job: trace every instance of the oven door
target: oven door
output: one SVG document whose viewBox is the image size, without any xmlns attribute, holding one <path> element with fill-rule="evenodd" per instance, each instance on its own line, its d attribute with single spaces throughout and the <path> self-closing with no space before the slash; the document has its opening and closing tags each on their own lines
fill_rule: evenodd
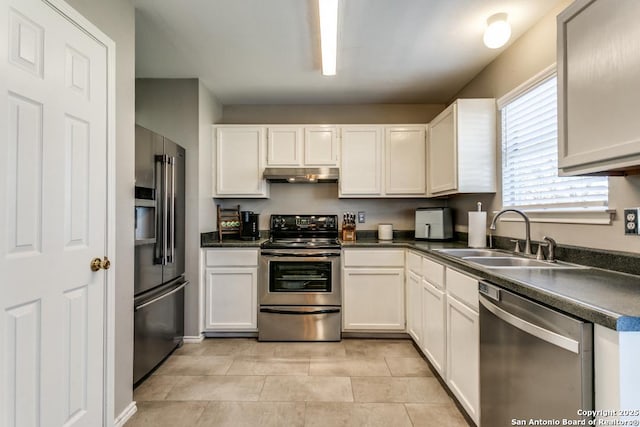
<svg viewBox="0 0 640 427">
<path fill-rule="evenodd" d="M 341 306 L 340 251 L 317 252 L 302 252 L 296 253 L 292 251 L 284 253 L 270 252 L 262 253 L 259 274 L 259 305 L 300 305 Z"/>
</svg>

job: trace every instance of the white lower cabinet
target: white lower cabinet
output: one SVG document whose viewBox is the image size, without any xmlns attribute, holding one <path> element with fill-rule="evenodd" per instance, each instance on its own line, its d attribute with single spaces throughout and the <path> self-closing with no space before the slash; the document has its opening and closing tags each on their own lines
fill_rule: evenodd
<svg viewBox="0 0 640 427">
<path fill-rule="evenodd" d="M 422 281 L 421 277 L 412 271 L 408 271 L 407 274 L 407 331 L 418 345 L 421 346 L 423 341 L 423 322 L 422 291 Z"/>
<path fill-rule="evenodd" d="M 344 249 L 343 254 L 343 331 L 361 331 L 365 330 L 378 331 L 405 331 L 405 287 L 404 250 L 388 249 Z"/>
<path fill-rule="evenodd" d="M 416 343 L 474 422 L 479 425 L 480 414 L 479 401 L 479 328 L 478 299 L 478 280 L 448 267 L 428 257 L 421 257 L 421 274 L 417 273 L 419 264 L 415 253 L 408 252 L 406 265 L 407 271 L 407 330 Z M 422 322 L 421 327 L 414 326 L 419 318 Z"/>
<path fill-rule="evenodd" d="M 441 376 L 445 378 L 446 373 L 445 369 L 446 341 L 446 319 L 445 315 L 446 303 L 446 297 L 445 292 L 437 288 L 427 281 L 423 279 L 422 284 L 422 297 L 423 339 L 421 347 L 423 352 Z"/>
<path fill-rule="evenodd" d="M 258 249 L 206 249 L 204 256 L 205 263 L 204 274 L 204 331 L 216 332 L 235 331 L 253 332 L 257 331 L 257 301 Z"/>
<path fill-rule="evenodd" d="M 478 302 L 478 281 L 447 267 L 446 274 L 447 293 L 446 300 L 446 351 L 447 357 L 446 380 L 449 387 L 472 419 L 478 424 L 480 411 L 479 402 L 479 325 Z"/>
</svg>

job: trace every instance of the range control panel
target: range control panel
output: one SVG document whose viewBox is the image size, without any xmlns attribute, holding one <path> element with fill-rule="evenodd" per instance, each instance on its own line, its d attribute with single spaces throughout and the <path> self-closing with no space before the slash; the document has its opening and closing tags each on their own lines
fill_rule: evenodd
<svg viewBox="0 0 640 427">
<path fill-rule="evenodd" d="M 337 231 L 338 227 L 337 215 L 271 215 L 271 231 L 280 230 L 299 231 L 312 230 Z"/>
<path fill-rule="evenodd" d="M 625 234 L 630 235 L 636 235 L 640 234 L 639 227 L 639 222 L 640 208 L 624 208 L 624 214 Z"/>
</svg>

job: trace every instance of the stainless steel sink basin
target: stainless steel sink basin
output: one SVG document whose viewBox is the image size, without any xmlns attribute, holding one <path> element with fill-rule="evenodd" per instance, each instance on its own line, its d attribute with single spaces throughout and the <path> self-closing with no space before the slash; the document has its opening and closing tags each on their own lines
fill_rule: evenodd
<svg viewBox="0 0 640 427">
<path fill-rule="evenodd" d="M 516 268 L 555 269 L 562 268 L 567 269 L 578 268 L 582 268 L 582 266 L 558 262 L 554 263 L 529 258 L 515 257 L 502 257 L 492 256 L 488 257 L 480 256 L 475 256 L 471 257 L 464 257 L 463 259 L 468 262 L 477 264 L 491 269 L 504 268 Z"/>
<path fill-rule="evenodd" d="M 463 258 L 470 257 L 513 257 L 516 256 L 499 250 L 491 249 L 484 249 L 462 248 L 456 249 L 436 249 L 436 251 L 455 257 Z"/>
</svg>

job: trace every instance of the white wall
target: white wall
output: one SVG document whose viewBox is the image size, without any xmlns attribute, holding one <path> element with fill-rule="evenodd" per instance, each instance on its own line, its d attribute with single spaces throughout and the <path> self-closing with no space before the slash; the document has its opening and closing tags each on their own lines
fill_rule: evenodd
<svg viewBox="0 0 640 427">
<path fill-rule="evenodd" d="M 115 311 L 115 416 L 119 415 L 132 401 L 133 355 L 133 312 L 134 244 L 134 191 L 134 80 L 135 58 L 135 29 L 134 8 L 128 0 L 65 0 L 73 7 L 111 38 L 116 44 L 116 218 L 116 245 L 117 257 L 114 264 L 116 274 Z"/>
<path fill-rule="evenodd" d="M 563 0 L 539 22 L 516 41 L 463 88 L 454 98 L 475 97 L 492 97 L 499 98 L 556 61 L 556 16 L 570 4 L 571 0 Z M 617 215 L 611 225 L 547 224 L 532 224 L 532 239 L 539 240 L 545 235 L 550 235 L 561 244 L 631 252 L 640 252 L 640 237 L 625 236 L 622 222 L 623 208 L 628 207 L 640 206 L 640 177 L 609 177 L 609 207 L 617 209 Z M 455 221 L 459 229 L 467 225 L 467 211 L 475 210 L 475 201 L 482 201 L 489 212 L 502 209 L 500 189 L 495 196 L 460 196 L 451 200 L 451 206 L 457 210 Z M 524 227 L 522 223 L 500 223 L 496 235 L 522 238 L 524 234 Z M 501 152 L 500 140 L 498 143 L 497 153 Z M 499 158 L 497 171 L 501 170 Z"/>
</svg>

